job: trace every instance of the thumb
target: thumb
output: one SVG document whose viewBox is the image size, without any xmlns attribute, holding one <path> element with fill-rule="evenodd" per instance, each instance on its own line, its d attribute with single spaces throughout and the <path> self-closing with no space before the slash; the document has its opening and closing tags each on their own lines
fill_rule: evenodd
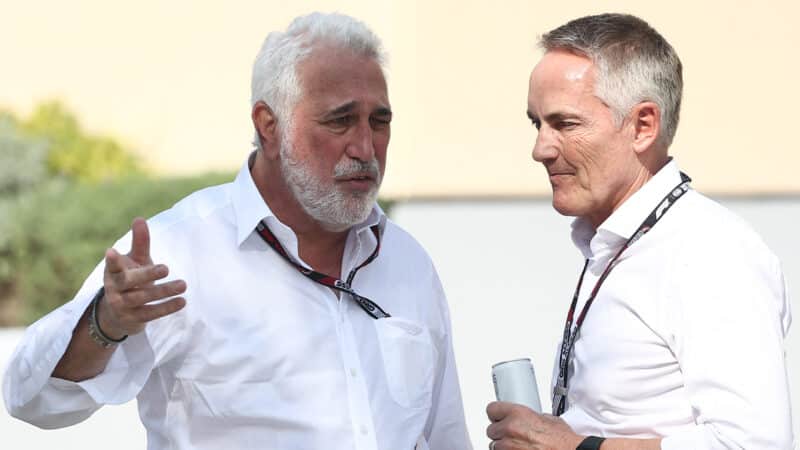
<svg viewBox="0 0 800 450">
<path fill-rule="evenodd" d="M 149 265 L 153 263 L 150 257 L 150 239 L 149 230 L 146 222 L 142 217 L 138 217 L 133 220 L 131 227 L 132 233 L 132 240 L 131 249 L 129 256 L 137 263 L 141 265 Z"/>
</svg>

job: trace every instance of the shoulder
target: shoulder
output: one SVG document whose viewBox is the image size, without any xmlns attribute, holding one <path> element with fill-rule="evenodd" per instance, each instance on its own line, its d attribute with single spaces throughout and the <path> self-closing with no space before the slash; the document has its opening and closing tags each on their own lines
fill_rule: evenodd
<svg viewBox="0 0 800 450">
<path fill-rule="evenodd" d="M 221 223 L 217 220 L 212 220 L 214 216 L 224 217 L 226 212 L 230 207 L 230 183 L 200 189 L 190 194 L 177 202 L 170 208 L 160 212 L 147 220 L 150 235 L 151 251 L 154 255 L 174 257 L 187 243 L 190 230 L 207 226 L 209 222 L 214 223 Z M 129 229 L 114 245 L 117 250 L 126 254 L 131 244 L 131 233 Z"/>
<path fill-rule="evenodd" d="M 770 316 L 788 318 L 788 303 L 781 263 L 759 234 L 743 219 L 722 205 L 692 190 L 681 210 L 681 214 L 673 218 L 681 221 L 674 246 L 672 262 L 667 282 L 674 288 L 670 290 L 683 300 L 676 302 L 689 309 L 709 307 L 711 311 L 733 310 L 737 308 L 754 313 L 760 310 L 771 311 Z"/>
<path fill-rule="evenodd" d="M 762 237 L 742 218 L 723 205 L 695 191 L 690 191 L 686 196 L 686 201 L 678 211 L 675 218 L 684 223 L 681 227 L 681 244 L 678 248 L 682 250 L 683 256 L 689 253 L 702 260 L 722 258 L 728 263 L 745 260 L 772 265 L 777 263 L 777 258 L 764 241 Z"/>
<path fill-rule="evenodd" d="M 194 223 L 203 221 L 226 210 L 231 207 L 231 197 L 230 193 L 232 182 L 201 189 L 192 193 L 180 200 L 170 208 L 157 214 L 148 220 L 148 224 L 151 228 L 151 233 L 160 234 L 170 234 L 181 233 L 187 227 L 191 227 Z"/>
</svg>

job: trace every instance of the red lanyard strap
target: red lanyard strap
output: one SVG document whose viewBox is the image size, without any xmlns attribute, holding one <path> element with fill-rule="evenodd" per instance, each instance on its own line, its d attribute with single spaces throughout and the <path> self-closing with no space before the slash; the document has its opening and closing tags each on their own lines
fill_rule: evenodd
<svg viewBox="0 0 800 450">
<path fill-rule="evenodd" d="M 373 252 L 367 259 L 350 272 L 345 282 L 337 278 L 305 267 L 294 261 L 286 251 L 277 238 L 262 219 L 257 226 L 256 230 L 263 240 L 282 257 L 302 274 L 313 281 L 333 289 L 349 294 L 358 305 L 368 314 L 375 319 L 386 318 L 391 316 L 376 303 L 371 300 L 356 293 L 352 288 L 352 283 L 357 271 L 373 261 L 378 255 L 380 247 L 380 233 L 378 225 L 371 226 L 371 230 L 375 236 L 376 240 L 376 246 Z"/>
<path fill-rule="evenodd" d="M 691 180 L 687 175 L 681 172 L 681 183 L 675 186 L 650 213 L 610 261 L 595 284 L 575 323 L 575 331 L 571 331 L 577 303 L 582 283 L 590 260 L 586 260 L 575 290 L 567 317 L 563 334 L 562 343 L 559 355 L 559 369 L 557 381 L 554 388 L 552 409 L 553 415 L 560 416 L 566 408 L 566 395 L 568 387 L 568 363 L 577 337 L 587 314 L 602 285 L 619 259 L 623 252 L 650 230 L 674 204 L 680 198 L 688 191 Z"/>
</svg>

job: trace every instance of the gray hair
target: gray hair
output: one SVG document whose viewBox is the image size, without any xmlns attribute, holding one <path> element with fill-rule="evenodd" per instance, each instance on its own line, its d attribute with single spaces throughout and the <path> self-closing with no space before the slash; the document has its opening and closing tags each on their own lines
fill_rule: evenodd
<svg viewBox="0 0 800 450">
<path fill-rule="evenodd" d="M 278 120 L 280 130 L 286 130 L 290 121 L 291 111 L 302 94 L 297 72 L 297 65 L 311 54 L 314 48 L 323 45 L 329 45 L 350 50 L 357 54 L 373 59 L 383 68 L 386 62 L 380 39 L 363 23 L 349 16 L 336 13 L 323 13 L 315 12 L 294 19 L 285 32 L 271 32 L 266 38 L 254 62 L 251 83 L 251 107 L 260 101 L 266 103 L 273 111 Z M 258 130 L 256 130 L 254 143 L 257 148 L 261 148 Z"/>
<path fill-rule="evenodd" d="M 658 141 L 666 148 L 671 144 L 678 125 L 683 85 L 681 62 L 674 49 L 659 33 L 643 20 L 628 14 L 599 14 L 573 20 L 543 35 L 538 43 L 545 51 L 564 50 L 590 58 L 597 68 L 596 95 L 610 107 L 618 126 L 636 104 L 646 101 L 651 101 L 657 104 L 661 112 L 661 131 Z"/>
</svg>

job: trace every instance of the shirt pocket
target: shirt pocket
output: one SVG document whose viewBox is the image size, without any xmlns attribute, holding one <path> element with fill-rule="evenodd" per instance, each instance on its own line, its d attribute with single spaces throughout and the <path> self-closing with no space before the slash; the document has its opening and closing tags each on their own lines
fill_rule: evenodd
<svg viewBox="0 0 800 450">
<path fill-rule="evenodd" d="M 427 409 L 431 406 L 433 384 L 435 376 L 435 363 L 437 359 L 437 352 L 428 329 L 423 325 L 404 319 L 396 317 L 390 317 L 373 321 L 379 343 L 389 392 L 394 400 L 403 407 L 414 409 Z"/>
</svg>

